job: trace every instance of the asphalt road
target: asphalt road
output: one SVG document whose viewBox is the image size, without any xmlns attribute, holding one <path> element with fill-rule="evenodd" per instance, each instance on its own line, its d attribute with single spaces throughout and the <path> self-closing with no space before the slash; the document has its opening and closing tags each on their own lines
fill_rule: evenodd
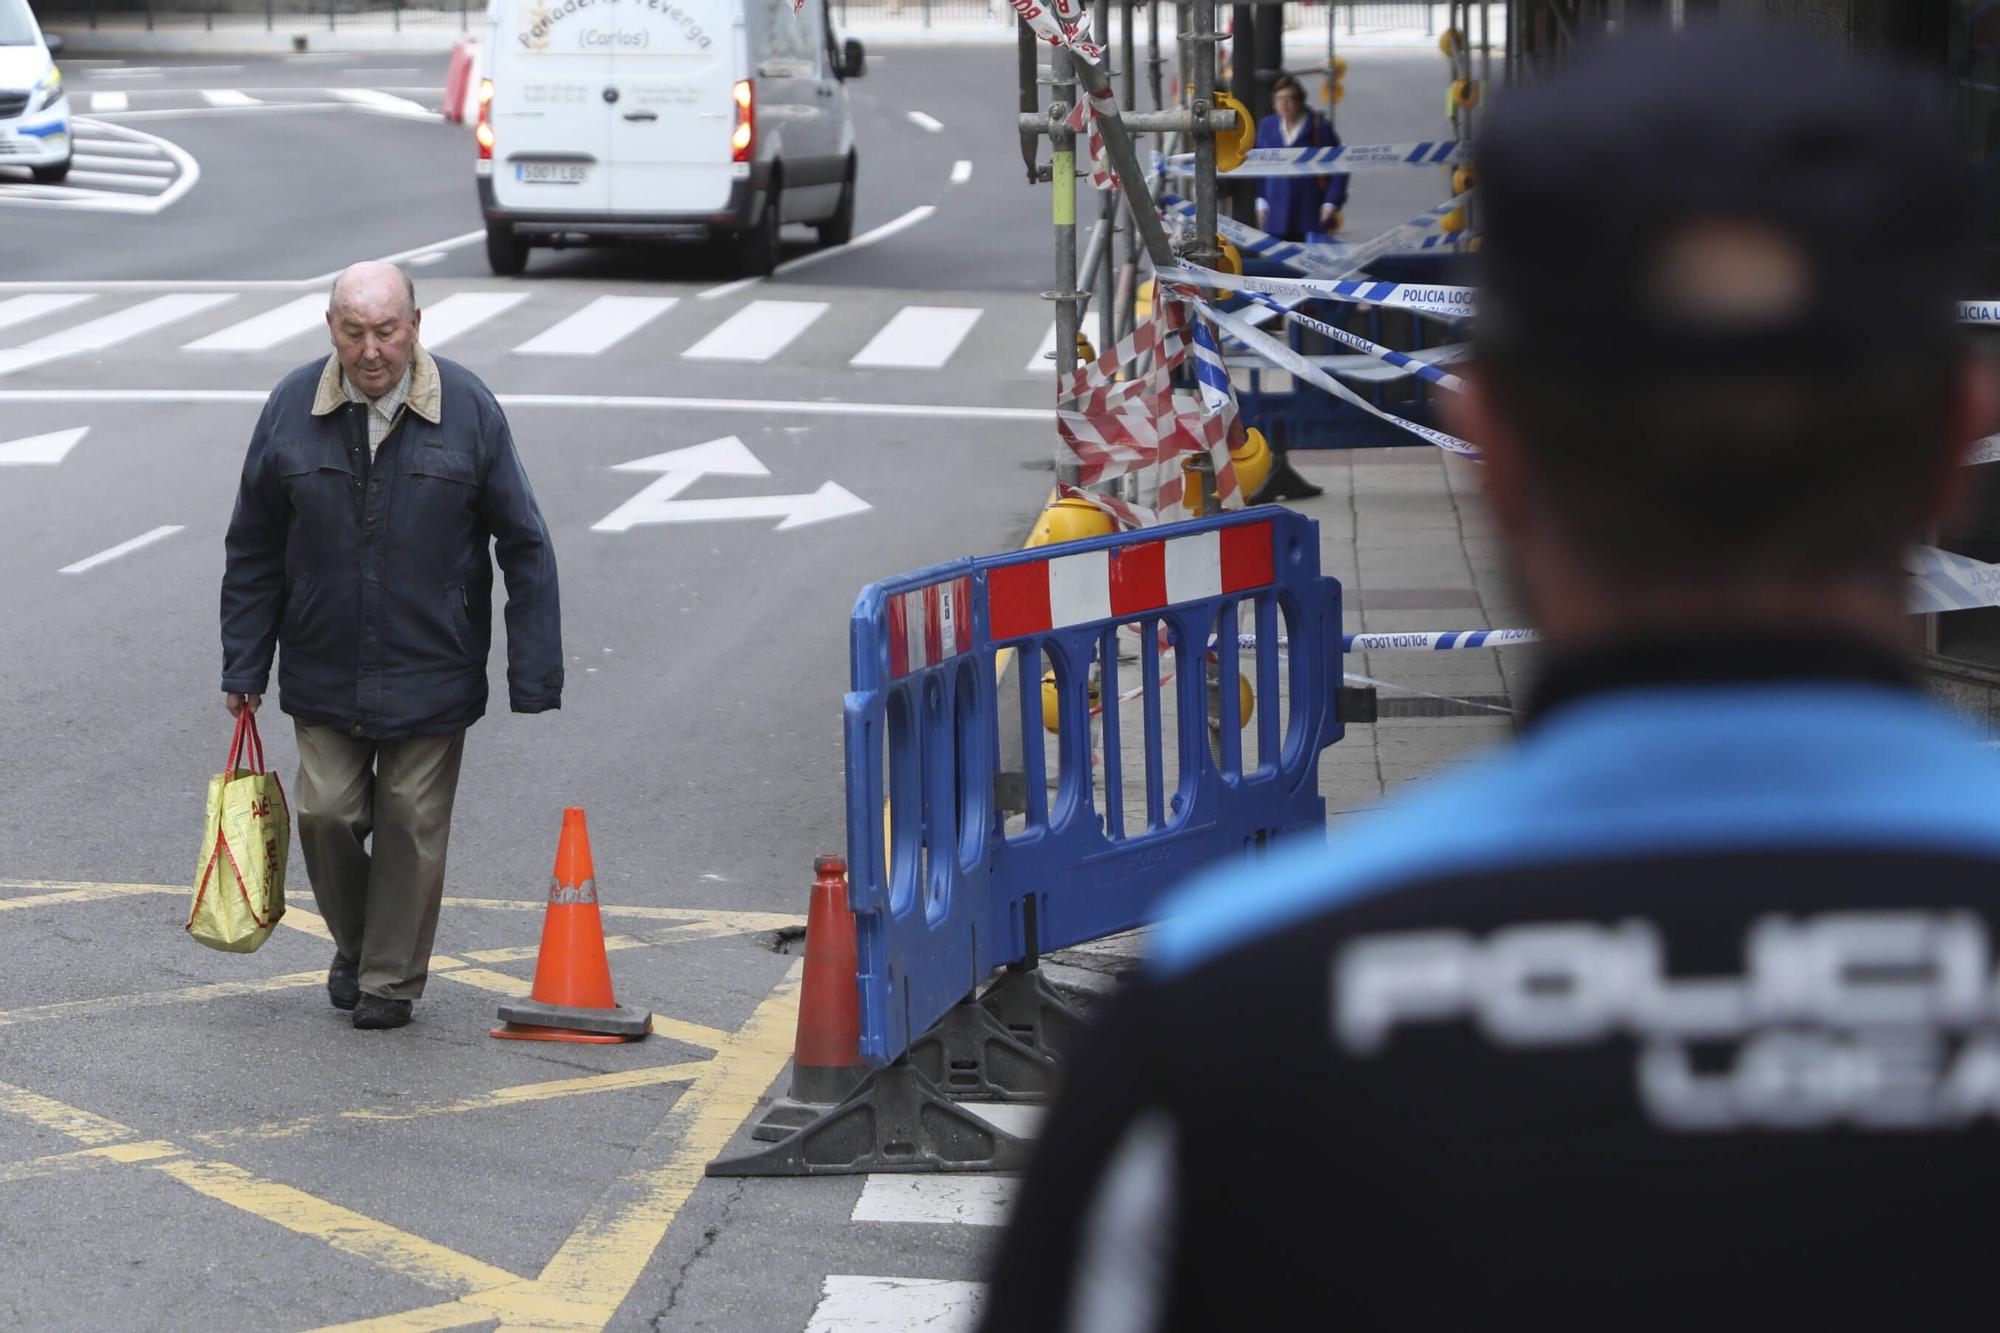
<svg viewBox="0 0 2000 1333">
<path fill-rule="evenodd" d="M 814 854 L 843 846 L 841 731 L 847 612 L 870 579 L 1019 542 L 1048 488 L 1050 375 L 1031 368 L 1051 322 L 1047 197 L 1021 179 L 1009 47 L 884 49 L 854 93 L 862 166 L 857 232 L 934 209 L 895 235 L 743 287 L 714 249 L 537 251 L 525 279 L 491 278 L 478 245 L 470 137 L 462 128 L 347 104 L 327 90 L 368 87 L 420 102 L 443 81 L 441 60 L 405 55 L 65 64 L 79 107 L 113 91 L 100 122 L 164 138 L 199 164 L 199 179 L 169 208 L 138 215 L 0 204 L 0 445 L 86 429 L 56 460 L 0 465 L 0 744 L 11 778 L 0 828 L 0 1249 L 0 1327 L 202 1329 L 492 1327 L 503 1317 L 546 1327 L 803 1329 L 830 1273 L 976 1279 L 992 1227 L 852 1223 L 856 1180 L 700 1182 L 698 1176 L 779 1074 L 789 1047 L 785 956 L 772 933 L 803 914 Z M 216 591 L 237 472 L 264 391 L 325 346 L 308 317 L 256 346 L 204 351 L 204 341 L 255 343 L 244 324 L 310 298 L 348 261 L 392 254 L 412 265 L 430 331 L 501 393 L 557 544 L 570 682 L 560 714 L 487 716 L 469 737 L 435 978 L 406 1032 L 358 1035 L 325 1006 L 304 867 L 293 856 L 291 925 L 250 958 L 210 954 L 180 935 L 207 783 L 229 736 L 217 686 Z M 662 1034 L 638 1047 L 548 1046 L 487 1040 L 498 999 L 525 989 L 562 807 L 587 808 L 620 1000 L 661 1014 Z M 703 477 L 681 499 L 800 496 L 834 482 L 868 508 L 785 531 L 771 517 L 595 529 L 658 477 L 616 466 L 734 436 L 769 475 Z M 1430 136 L 1444 78 L 1436 58 L 1357 61 L 1341 123 L 1348 139 Z M 979 311 L 962 343 L 935 367 L 870 367 L 854 360 L 913 305 Z M 544 356 L 530 346 L 605 295 L 675 302 L 596 356 Z M 1396 180 L 1359 194 L 1348 221 L 1361 236 L 1437 202 L 1437 183 Z M 702 355 L 733 328 L 771 329 L 790 335 L 763 360 Z M 265 710 L 272 764 L 288 780 L 297 763 L 288 726 Z M 114 337 L 140 305 L 178 299 L 150 329 Z M 495 699 L 505 701 L 503 647 L 493 660 Z M 214 88 L 256 99 L 219 106 Z"/>
</svg>

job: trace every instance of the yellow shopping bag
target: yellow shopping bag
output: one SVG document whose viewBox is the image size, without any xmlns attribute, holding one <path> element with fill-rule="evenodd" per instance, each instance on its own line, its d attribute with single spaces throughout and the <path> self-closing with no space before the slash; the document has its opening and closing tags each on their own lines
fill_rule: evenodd
<svg viewBox="0 0 2000 1333">
<path fill-rule="evenodd" d="M 254 951 L 265 941 L 285 911 L 283 884 L 289 849 L 289 808 L 277 776 L 266 771 L 261 742 L 251 710 L 246 705 L 239 714 L 225 772 L 211 779 L 208 791 L 206 824 L 193 899 L 186 929 L 199 942 L 219 950 L 243 953 Z"/>
</svg>

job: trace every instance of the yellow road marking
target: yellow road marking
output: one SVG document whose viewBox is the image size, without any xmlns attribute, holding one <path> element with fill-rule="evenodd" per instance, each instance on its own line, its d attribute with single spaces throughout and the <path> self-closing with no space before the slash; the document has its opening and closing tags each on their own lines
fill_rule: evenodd
<svg viewBox="0 0 2000 1333">
<path fill-rule="evenodd" d="M 175 1144 L 161 1141 L 124 1143 L 0 1164 L 0 1184 L 14 1183 L 78 1170 L 119 1163 L 139 1163 L 182 1154 L 183 1150 Z"/>
<path fill-rule="evenodd" d="M 804 960 L 799 960 L 724 1046 L 634 1155 L 635 1165 L 612 1184 L 537 1278 L 468 1295 L 452 1306 L 437 1306 L 321 1330 L 317 1333 L 421 1333 L 499 1318 L 504 1329 L 597 1333 L 615 1316 L 702 1176 L 704 1165 L 722 1150 L 789 1059 Z"/>
<path fill-rule="evenodd" d="M 333 938 L 322 916 L 302 908 L 288 904 L 285 913 L 280 920 L 281 924 L 330 943 Z"/>
<path fill-rule="evenodd" d="M 32 1122 L 76 1140 L 93 1145 L 103 1145 L 137 1137 L 137 1132 L 116 1122 L 15 1085 L 0 1083 L 0 1110 L 24 1117 Z"/>
<path fill-rule="evenodd" d="M 61 882 L 57 881 L 0 880 L 0 889 L 35 889 L 44 891 L 20 897 L 0 897 L 0 911 L 91 901 L 119 897 L 153 895 L 165 893 L 191 894 L 190 888 L 142 884 Z"/>
<path fill-rule="evenodd" d="M 226 1162 L 179 1159 L 153 1163 L 150 1168 L 165 1174 L 198 1193 L 432 1287 L 456 1293 L 476 1292 L 522 1281 L 516 1275 L 295 1188 L 262 1178 Z"/>
<path fill-rule="evenodd" d="M 78 1017 L 130 1009 L 198 1002 L 241 995 L 285 990 L 323 984 L 325 973 L 317 970 L 248 981 L 210 983 L 164 991 L 45 1004 L 0 1013 L 0 1026 L 55 1019 Z"/>
<path fill-rule="evenodd" d="M 654 1034 L 713 1051 L 719 1050 L 730 1042 L 734 1034 L 729 1031 L 655 1013 L 652 1017 Z"/>
<path fill-rule="evenodd" d="M 492 1322 L 493 1316 L 467 1308 L 456 1301 L 415 1310 L 323 1327 L 313 1333 L 438 1333 Z"/>
<path fill-rule="evenodd" d="M 435 971 L 440 978 L 512 998 L 528 997 L 532 988 L 531 981 L 487 969 L 459 967 L 459 968 Z"/>
<path fill-rule="evenodd" d="M 196 1141 L 216 1148 L 247 1139 L 263 1140 L 298 1137 L 343 1120 L 370 1121 L 403 1121 L 441 1115 L 455 1114 L 603 1092 L 687 1082 L 699 1077 L 708 1068 L 708 1061 L 693 1061 L 508 1087 L 462 1099 L 421 1103 L 405 1107 L 366 1107 L 243 1128 L 193 1134 Z"/>
</svg>

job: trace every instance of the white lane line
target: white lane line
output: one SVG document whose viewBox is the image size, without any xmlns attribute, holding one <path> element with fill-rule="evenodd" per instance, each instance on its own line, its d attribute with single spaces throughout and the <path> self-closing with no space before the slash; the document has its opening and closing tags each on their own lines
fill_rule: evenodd
<svg viewBox="0 0 2000 1333">
<path fill-rule="evenodd" d="M 231 89 L 200 89 L 200 96 L 207 105 L 219 107 L 241 107 L 259 105 L 259 100 L 237 90 Z"/>
<path fill-rule="evenodd" d="M 46 336 L 16 348 L 0 349 L 0 375 L 79 353 L 103 349 L 235 299 L 233 292 L 165 295 Z"/>
<path fill-rule="evenodd" d="M 969 1333 L 977 1324 L 984 1302 L 985 1284 L 963 1281 L 844 1275 L 829 1275 L 823 1280 L 822 1297 L 806 1327 L 806 1333 L 950 1333 Z"/>
<path fill-rule="evenodd" d="M 339 77 L 355 79 L 368 79 L 393 76 L 401 77 L 418 75 L 422 71 L 417 67 L 385 67 L 376 69 L 361 68 L 342 70 L 338 72 Z"/>
<path fill-rule="evenodd" d="M 769 300 L 756 300 L 737 312 L 681 355 L 688 359 L 760 362 L 768 361 L 801 334 L 828 309 L 828 303 Z"/>
<path fill-rule="evenodd" d="M 984 311 L 979 308 L 908 306 L 901 309 L 849 363 L 856 367 L 941 368 L 952 356 Z"/>
<path fill-rule="evenodd" d="M 1057 325 L 1052 323 L 1034 355 L 1026 366 L 1028 373 L 1052 373 L 1054 369 L 1053 355 L 1055 350 L 1057 335 Z"/>
<path fill-rule="evenodd" d="M 406 261 L 406 267 L 416 267 L 427 266 L 440 262 L 448 257 L 447 252 L 442 250 L 431 250 L 411 257 Z"/>
<path fill-rule="evenodd" d="M 125 156 L 101 156 L 79 150 L 73 156 L 73 165 L 78 168 L 101 170 L 138 176 L 172 177 L 176 169 L 172 163 L 163 159 Z"/>
<path fill-rule="evenodd" d="M 312 293 L 183 345 L 182 350 L 196 352 L 249 352 L 266 350 L 280 343 L 324 327 L 328 298 L 318 293 Z"/>
<path fill-rule="evenodd" d="M 1017 408 L 967 405 L 651 396 L 527 394 L 502 394 L 497 399 L 506 408 L 546 408 L 554 410 L 624 410 L 673 413 L 696 411 L 739 412 L 768 415 L 874 416 L 978 421 L 1052 423 L 1054 408 Z M 169 403 L 215 403 L 261 406 L 269 399 L 269 389 L 201 389 L 153 388 L 145 389 L 80 389 L 0 390 L 0 404 L 123 403 L 154 405 Z"/>
<path fill-rule="evenodd" d="M 973 172 L 973 164 L 971 160 L 960 159 L 955 162 L 950 177 L 950 184 L 963 184 L 971 179 Z"/>
<path fill-rule="evenodd" d="M 152 190 L 160 188 L 168 183 L 155 176 L 131 174 L 123 171 L 111 172 L 73 169 L 64 179 L 131 191 Z"/>
<path fill-rule="evenodd" d="M 912 110 L 905 113 L 907 118 L 914 124 L 930 133 L 940 133 L 944 128 L 943 123 L 931 116 L 921 111 Z"/>
<path fill-rule="evenodd" d="M 129 105 L 128 95 L 122 92 L 95 92 L 90 95 L 90 110 L 94 112 L 125 111 Z"/>
<path fill-rule="evenodd" d="M 183 530 L 185 525 L 168 525 L 155 528 L 148 532 L 62 568 L 58 572 L 64 574 L 80 574 L 171 536 Z"/>
<path fill-rule="evenodd" d="M 424 345 L 433 349 L 473 329 L 527 299 L 527 293 L 488 293 L 460 292 L 423 309 L 420 336 Z"/>
<path fill-rule="evenodd" d="M 165 139 L 141 131 L 111 125 L 105 121 L 80 117 L 74 119 L 72 132 L 80 140 L 94 140 L 118 137 L 129 143 L 146 145 L 150 152 L 170 158 L 180 170 L 178 175 L 160 194 L 140 195 L 115 191 L 54 187 L 10 187 L 0 192 L 0 204 L 33 207 L 62 207 L 105 212 L 119 212 L 150 215 L 159 213 L 183 197 L 200 180 L 200 167 L 195 158 L 177 145 Z M 72 172 L 72 180 L 84 174 Z M 98 284 L 74 284 L 93 288 Z"/>
<path fill-rule="evenodd" d="M 82 303 L 93 298 L 87 293 L 50 293 L 19 296 L 0 301 L 0 329 L 35 319 Z"/>
<path fill-rule="evenodd" d="M 361 88 L 344 88 L 333 90 L 337 96 L 364 109 L 403 118 L 441 122 L 443 118 L 440 114 L 410 100 L 373 89 Z"/>
<path fill-rule="evenodd" d="M 616 344 L 677 304 L 677 298 L 608 295 L 600 297 L 514 349 L 516 353 L 531 355 L 595 355 Z"/>
<path fill-rule="evenodd" d="M 823 248 L 784 262 L 774 269 L 773 276 L 785 275 L 823 260 L 869 246 L 918 224 L 930 217 L 936 210 L 934 205 L 921 205 L 890 221 L 855 238 L 844 246 Z M 736 280 L 698 293 L 698 299 L 713 300 L 756 285 L 766 280 L 759 276 Z"/>
<path fill-rule="evenodd" d="M 231 106 L 227 107 L 195 106 L 113 113 L 108 113 L 107 119 L 114 119 L 121 124 L 139 121 L 167 119 L 195 119 L 234 116 L 245 114 L 268 114 L 314 110 L 347 109 L 354 105 L 348 102 L 300 102 L 282 103 L 262 102 L 252 106 Z"/>
<path fill-rule="evenodd" d="M 128 140 L 82 134 L 77 134 L 72 138 L 76 152 L 112 156 L 122 156 L 153 159 L 162 159 L 160 152 L 149 143 L 135 143 Z"/>
<path fill-rule="evenodd" d="M 1019 1177 L 951 1174 L 937 1175 L 869 1174 L 851 1215 L 853 1221 L 996 1226 L 1004 1225 L 1020 1184 Z"/>
</svg>

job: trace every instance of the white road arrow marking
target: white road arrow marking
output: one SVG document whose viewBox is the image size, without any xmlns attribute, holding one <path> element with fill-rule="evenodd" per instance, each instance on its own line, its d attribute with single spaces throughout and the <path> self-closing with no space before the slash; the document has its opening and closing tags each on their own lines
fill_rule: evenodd
<svg viewBox="0 0 2000 1333">
<path fill-rule="evenodd" d="M 90 428 L 84 427 L 31 436 L 0 444 L 0 466 L 17 465 L 54 465 L 62 463 L 72 448 L 84 438 Z"/>
<path fill-rule="evenodd" d="M 613 466 L 614 471 L 662 473 L 658 479 L 593 526 L 593 531 L 622 532 L 638 525 L 719 521 L 778 517 L 780 531 L 866 511 L 872 506 L 834 482 L 827 482 L 812 494 L 735 497 L 686 501 L 675 499 L 704 475 L 763 477 L 770 473 L 737 437 L 731 436 Z"/>
</svg>

